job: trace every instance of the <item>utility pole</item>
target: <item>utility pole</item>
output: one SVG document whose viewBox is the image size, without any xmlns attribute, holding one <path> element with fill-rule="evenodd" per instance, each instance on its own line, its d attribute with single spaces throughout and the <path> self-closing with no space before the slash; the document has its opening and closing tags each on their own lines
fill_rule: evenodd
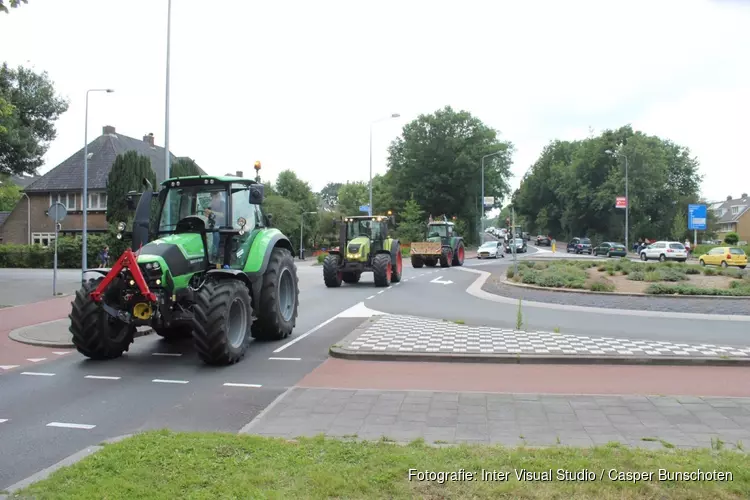
<svg viewBox="0 0 750 500">
<path fill-rule="evenodd" d="M 511 207 L 512 211 L 512 215 L 511 240 L 514 264 L 514 276 L 518 276 L 518 268 L 516 246 L 515 227 L 516 223 L 514 207 Z"/>
</svg>

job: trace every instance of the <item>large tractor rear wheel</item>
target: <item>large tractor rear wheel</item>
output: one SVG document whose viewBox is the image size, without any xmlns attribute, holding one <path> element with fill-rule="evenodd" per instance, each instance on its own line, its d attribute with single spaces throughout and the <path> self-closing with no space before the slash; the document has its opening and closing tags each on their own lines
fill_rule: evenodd
<svg viewBox="0 0 750 500">
<path fill-rule="evenodd" d="M 323 276 L 326 287 L 340 287 L 343 279 L 343 274 L 339 269 L 339 259 L 337 255 L 333 254 L 329 254 L 325 259 L 323 265 Z"/>
<path fill-rule="evenodd" d="M 385 287 L 390 286 L 392 278 L 392 263 L 390 254 L 386 253 L 381 253 L 374 256 L 372 268 L 373 266 L 374 281 L 376 287 Z"/>
<path fill-rule="evenodd" d="M 395 265 L 392 270 L 391 281 L 393 283 L 398 283 L 401 281 L 403 265 L 403 260 L 401 251 L 400 246 L 397 250 L 395 260 Z"/>
<path fill-rule="evenodd" d="M 451 263 L 453 259 L 453 253 L 450 247 L 443 247 L 441 255 L 439 259 L 441 267 L 450 267 Z"/>
<path fill-rule="evenodd" d="M 345 272 L 343 273 L 342 274 L 342 278 L 345 283 L 351 284 L 355 284 L 359 282 L 361 278 L 361 272 Z"/>
<path fill-rule="evenodd" d="M 73 343 L 81 354 L 89 358 L 97 360 L 105 360 L 117 358 L 127 351 L 134 339 L 135 327 L 111 316 L 92 299 L 90 295 L 104 278 L 95 279 L 90 281 L 78 291 L 72 305 L 72 310 L 69 316 L 71 323 L 69 330 L 73 338 Z M 103 300 L 115 306 L 119 300 L 119 294 L 122 284 L 120 278 L 115 278 L 105 292 Z"/>
<path fill-rule="evenodd" d="M 260 340 L 281 340 L 291 335 L 295 326 L 298 313 L 299 281 L 293 259 L 289 251 L 282 248 L 274 248 L 266 271 L 263 277 L 263 281 L 256 321 L 252 324 L 251 331 L 254 338 Z"/>
<path fill-rule="evenodd" d="M 411 258 L 412 267 L 415 268 L 422 268 L 424 265 L 424 261 L 422 257 L 416 255 L 412 255 Z"/>
<path fill-rule="evenodd" d="M 461 266 L 464 264 L 465 254 L 465 249 L 463 241 L 459 241 L 456 251 L 453 256 L 453 260 L 452 265 L 455 266 Z"/>
<path fill-rule="evenodd" d="M 208 365 L 228 365 L 238 362 L 245 354 L 251 340 L 252 305 L 248 287 L 237 279 L 220 279 L 218 280 L 208 280 L 196 295 L 195 316 L 195 324 L 193 330 L 193 337 L 196 350 L 200 358 Z"/>
</svg>

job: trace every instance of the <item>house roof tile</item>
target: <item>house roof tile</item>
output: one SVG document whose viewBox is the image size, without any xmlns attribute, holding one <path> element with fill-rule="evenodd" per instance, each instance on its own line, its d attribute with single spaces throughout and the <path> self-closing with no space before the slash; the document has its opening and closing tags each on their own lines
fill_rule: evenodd
<svg viewBox="0 0 750 500">
<path fill-rule="evenodd" d="M 737 222 L 745 213 L 749 213 L 750 209 L 750 197 L 745 196 L 739 198 L 726 200 L 722 202 L 716 202 L 711 204 L 711 209 L 719 213 L 718 223 L 728 223 Z M 738 206 L 740 207 L 737 214 L 732 214 L 732 206 Z"/>
</svg>

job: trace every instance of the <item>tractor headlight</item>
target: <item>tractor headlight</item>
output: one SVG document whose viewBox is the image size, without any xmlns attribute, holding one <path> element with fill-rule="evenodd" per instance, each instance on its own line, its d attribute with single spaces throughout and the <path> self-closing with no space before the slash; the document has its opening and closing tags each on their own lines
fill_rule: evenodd
<svg viewBox="0 0 750 500">
<path fill-rule="evenodd" d="M 124 222 L 119 222 L 117 226 L 118 231 L 120 232 L 124 231 L 126 227 L 126 223 Z"/>
<path fill-rule="evenodd" d="M 122 238 L 122 234 L 120 233 L 119 232 L 116 236 L 118 240 L 121 240 Z"/>
<path fill-rule="evenodd" d="M 245 218 L 241 217 L 237 220 L 238 227 L 239 225 L 241 229 L 242 228 L 246 225 L 247 222 Z"/>
</svg>

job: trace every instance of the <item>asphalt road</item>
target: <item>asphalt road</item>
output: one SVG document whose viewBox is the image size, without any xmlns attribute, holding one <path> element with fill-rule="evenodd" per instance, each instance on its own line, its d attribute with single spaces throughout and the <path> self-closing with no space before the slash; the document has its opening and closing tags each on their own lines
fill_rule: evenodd
<svg viewBox="0 0 750 500">
<path fill-rule="evenodd" d="M 294 336 L 285 342 L 253 343 L 245 359 L 234 366 L 221 368 L 208 367 L 199 361 L 189 342 L 171 344 L 156 336 L 139 337 L 124 357 L 107 362 L 93 362 L 75 352 L 50 362 L 0 375 L 0 490 L 88 446 L 97 444 L 106 439 L 147 429 L 168 428 L 179 430 L 212 430 L 237 432 L 272 401 L 328 357 L 328 349 L 362 322 L 366 316 L 330 319 L 374 295 L 380 296 L 392 293 L 394 289 L 374 288 L 372 274 L 364 275 L 360 284 L 327 290 L 322 282 L 322 267 L 302 265 L 297 269 L 300 280 L 300 312 Z M 329 320 L 328 324 L 299 340 L 304 333 Z M 414 269 L 404 266 L 404 279 L 416 273 Z M 68 426 L 49 426 L 52 422 Z"/>
<path fill-rule="evenodd" d="M 0 269 L 0 306 L 12 306 L 32 303 L 53 298 L 53 269 L 13 269 Z M 80 269 L 58 269 L 55 291 L 59 294 L 73 294 L 80 286 L 82 273 Z"/>
</svg>

